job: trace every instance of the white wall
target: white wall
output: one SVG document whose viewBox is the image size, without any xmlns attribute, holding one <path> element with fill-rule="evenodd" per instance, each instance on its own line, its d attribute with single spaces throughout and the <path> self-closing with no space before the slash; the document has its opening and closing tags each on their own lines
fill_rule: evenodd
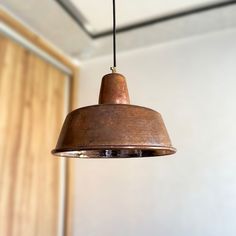
<svg viewBox="0 0 236 236">
<path fill-rule="evenodd" d="M 123 73 L 127 78 L 132 103 L 150 107 L 161 112 L 174 145 L 179 150 L 175 156 L 167 158 L 157 158 L 118 160 L 76 160 L 76 165 L 74 223 L 74 236 L 152 236 L 156 235 L 165 236 L 236 236 L 236 84 L 236 29 L 187 39 L 140 50 L 123 53 L 118 58 L 119 72 Z M 82 64 L 79 105 L 83 106 L 97 103 L 101 77 L 108 72 L 111 64 L 111 57 L 105 57 Z"/>
</svg>

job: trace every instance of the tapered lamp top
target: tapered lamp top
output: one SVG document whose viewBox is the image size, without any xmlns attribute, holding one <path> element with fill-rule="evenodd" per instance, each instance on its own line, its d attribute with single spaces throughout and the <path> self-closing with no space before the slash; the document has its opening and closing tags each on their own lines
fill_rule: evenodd
<svg viewBox="0 0 236 236">
<path fill-rule="evenodd" d="M 54 155 L 67 157 L 90 158 L 121 158 L 140 157 L 161 156 L 173 154 L 176 150 L 172 145 L 165 126 L 160 114 L 152 109 L 129 104 L 129 96 L 125 78 L 122 74 L 112 73 L 103 77 L 100 92 L 99 101 L 99 105 L 90 106 L 77 109 L 68 114 L 65 121 L 58 140 L 56 147 L 52 152 Z"/>
</svg>

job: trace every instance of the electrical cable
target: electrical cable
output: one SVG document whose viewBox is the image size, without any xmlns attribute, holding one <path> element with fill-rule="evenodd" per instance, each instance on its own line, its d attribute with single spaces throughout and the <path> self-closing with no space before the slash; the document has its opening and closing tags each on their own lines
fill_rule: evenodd
<svg viewBox="0 0 236 236">
<path fill-rule="evenodd" d="M 116 7 L 115 0 L 113 0 L 113 67 L 111 68 L 112 72 L 116 72 Z"/>
</svg>

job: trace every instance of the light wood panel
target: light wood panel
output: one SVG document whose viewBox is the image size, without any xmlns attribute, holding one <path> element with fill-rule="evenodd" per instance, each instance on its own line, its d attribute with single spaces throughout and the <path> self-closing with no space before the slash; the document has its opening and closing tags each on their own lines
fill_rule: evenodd
<svg viewBox="0 0 236 236">
<path fill-rule="evenodd" d="M 56 236 L 58 227 L 60 168 L 60 158 L 55 158 L 51 156 L 50 151 L 55 145 L 64 118 L 65 90 L 66 76 L 55 68 L 17 44 L 0 35 L 0 236 Z"/>
<path fill-rule="evenodd" d="M 30 30 L 27 26 L 20 22 L 10 14 L 4 10 L 0 8 L 0 20 L 4 22 L 7 25 L 12 28 L 16 31 L 22 36 L 57 60 L 63 64 L 71 70 L 70 82 L 69 99 L 69 110 L 77 109 L 78 100 L 77 96 L 78 92 L 77 90 L 78 86 L 78 67 L 72 62 L 70 58 L 67 57 L 56 48 L 52 45 L 49 42 Z M 74 159 L 66 159 L 66 170 L 65 203 L 65 207 L 64 211 L 65 215 L 64 224 L 64 235 L 68 236 L 72 235 L 73 213 L 74 184 Z M 1 63 L 1 56 L 0 61 Z"/>
</svg>

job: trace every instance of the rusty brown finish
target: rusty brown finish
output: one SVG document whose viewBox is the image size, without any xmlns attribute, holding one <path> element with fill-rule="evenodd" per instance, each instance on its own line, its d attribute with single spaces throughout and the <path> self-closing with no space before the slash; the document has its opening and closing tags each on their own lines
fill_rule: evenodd
<svg viewBox="0 0 236 236">
<path fill-rule="evenodd" d="M 68 114 L 61 131 L 56 147 L 52 152 L 55 155 L 68 157 L 91 158 L 123 158 L 138 157 L 161 156 L 173 154 L 177 151 L 172 145 L 160 113 L 148 108 L 138 106 L 130 105 L 128 91 L 124 75 L 116 73 L 111 73 L 103 77 L 100 92 L 99 101 L 99 105 L 85 107 L 75 110 Z"/>
<path fill-rule="evenodd" d="M 175 149 L 173 148 L 163 121 L 160 114 L 153 110 L 144 107 L 122 104 L 105 104 L 86 107 L 75 110 L 68 115 L 64 123 L 56 148 L 53 152 L 54 154 L 71 156 L 76 157 L 95 157 L 94 154 L 91 150 L 99 151 L 111 150 L 116 151 L 114 150 L 138 151 L 130 156 L 127 154 L 122 157 L 155 156 L 166 155 L 175 153 Z M 89 150 L 91 152 L 84 153 L 85 150 Z M 100 153 L 102 157 L 107 157 Z M 118 152 L 118 157 L 120 157 Z"/>
<path fill-rule="evenodd" d="M 102 80 L 100 91 L 99 102 L 99 104 L 129 104 L 130 102 L 126 80 L 124 76 L 120 74 L 116 73 L 112 73 L 105 75 Z"/>
</svg>

